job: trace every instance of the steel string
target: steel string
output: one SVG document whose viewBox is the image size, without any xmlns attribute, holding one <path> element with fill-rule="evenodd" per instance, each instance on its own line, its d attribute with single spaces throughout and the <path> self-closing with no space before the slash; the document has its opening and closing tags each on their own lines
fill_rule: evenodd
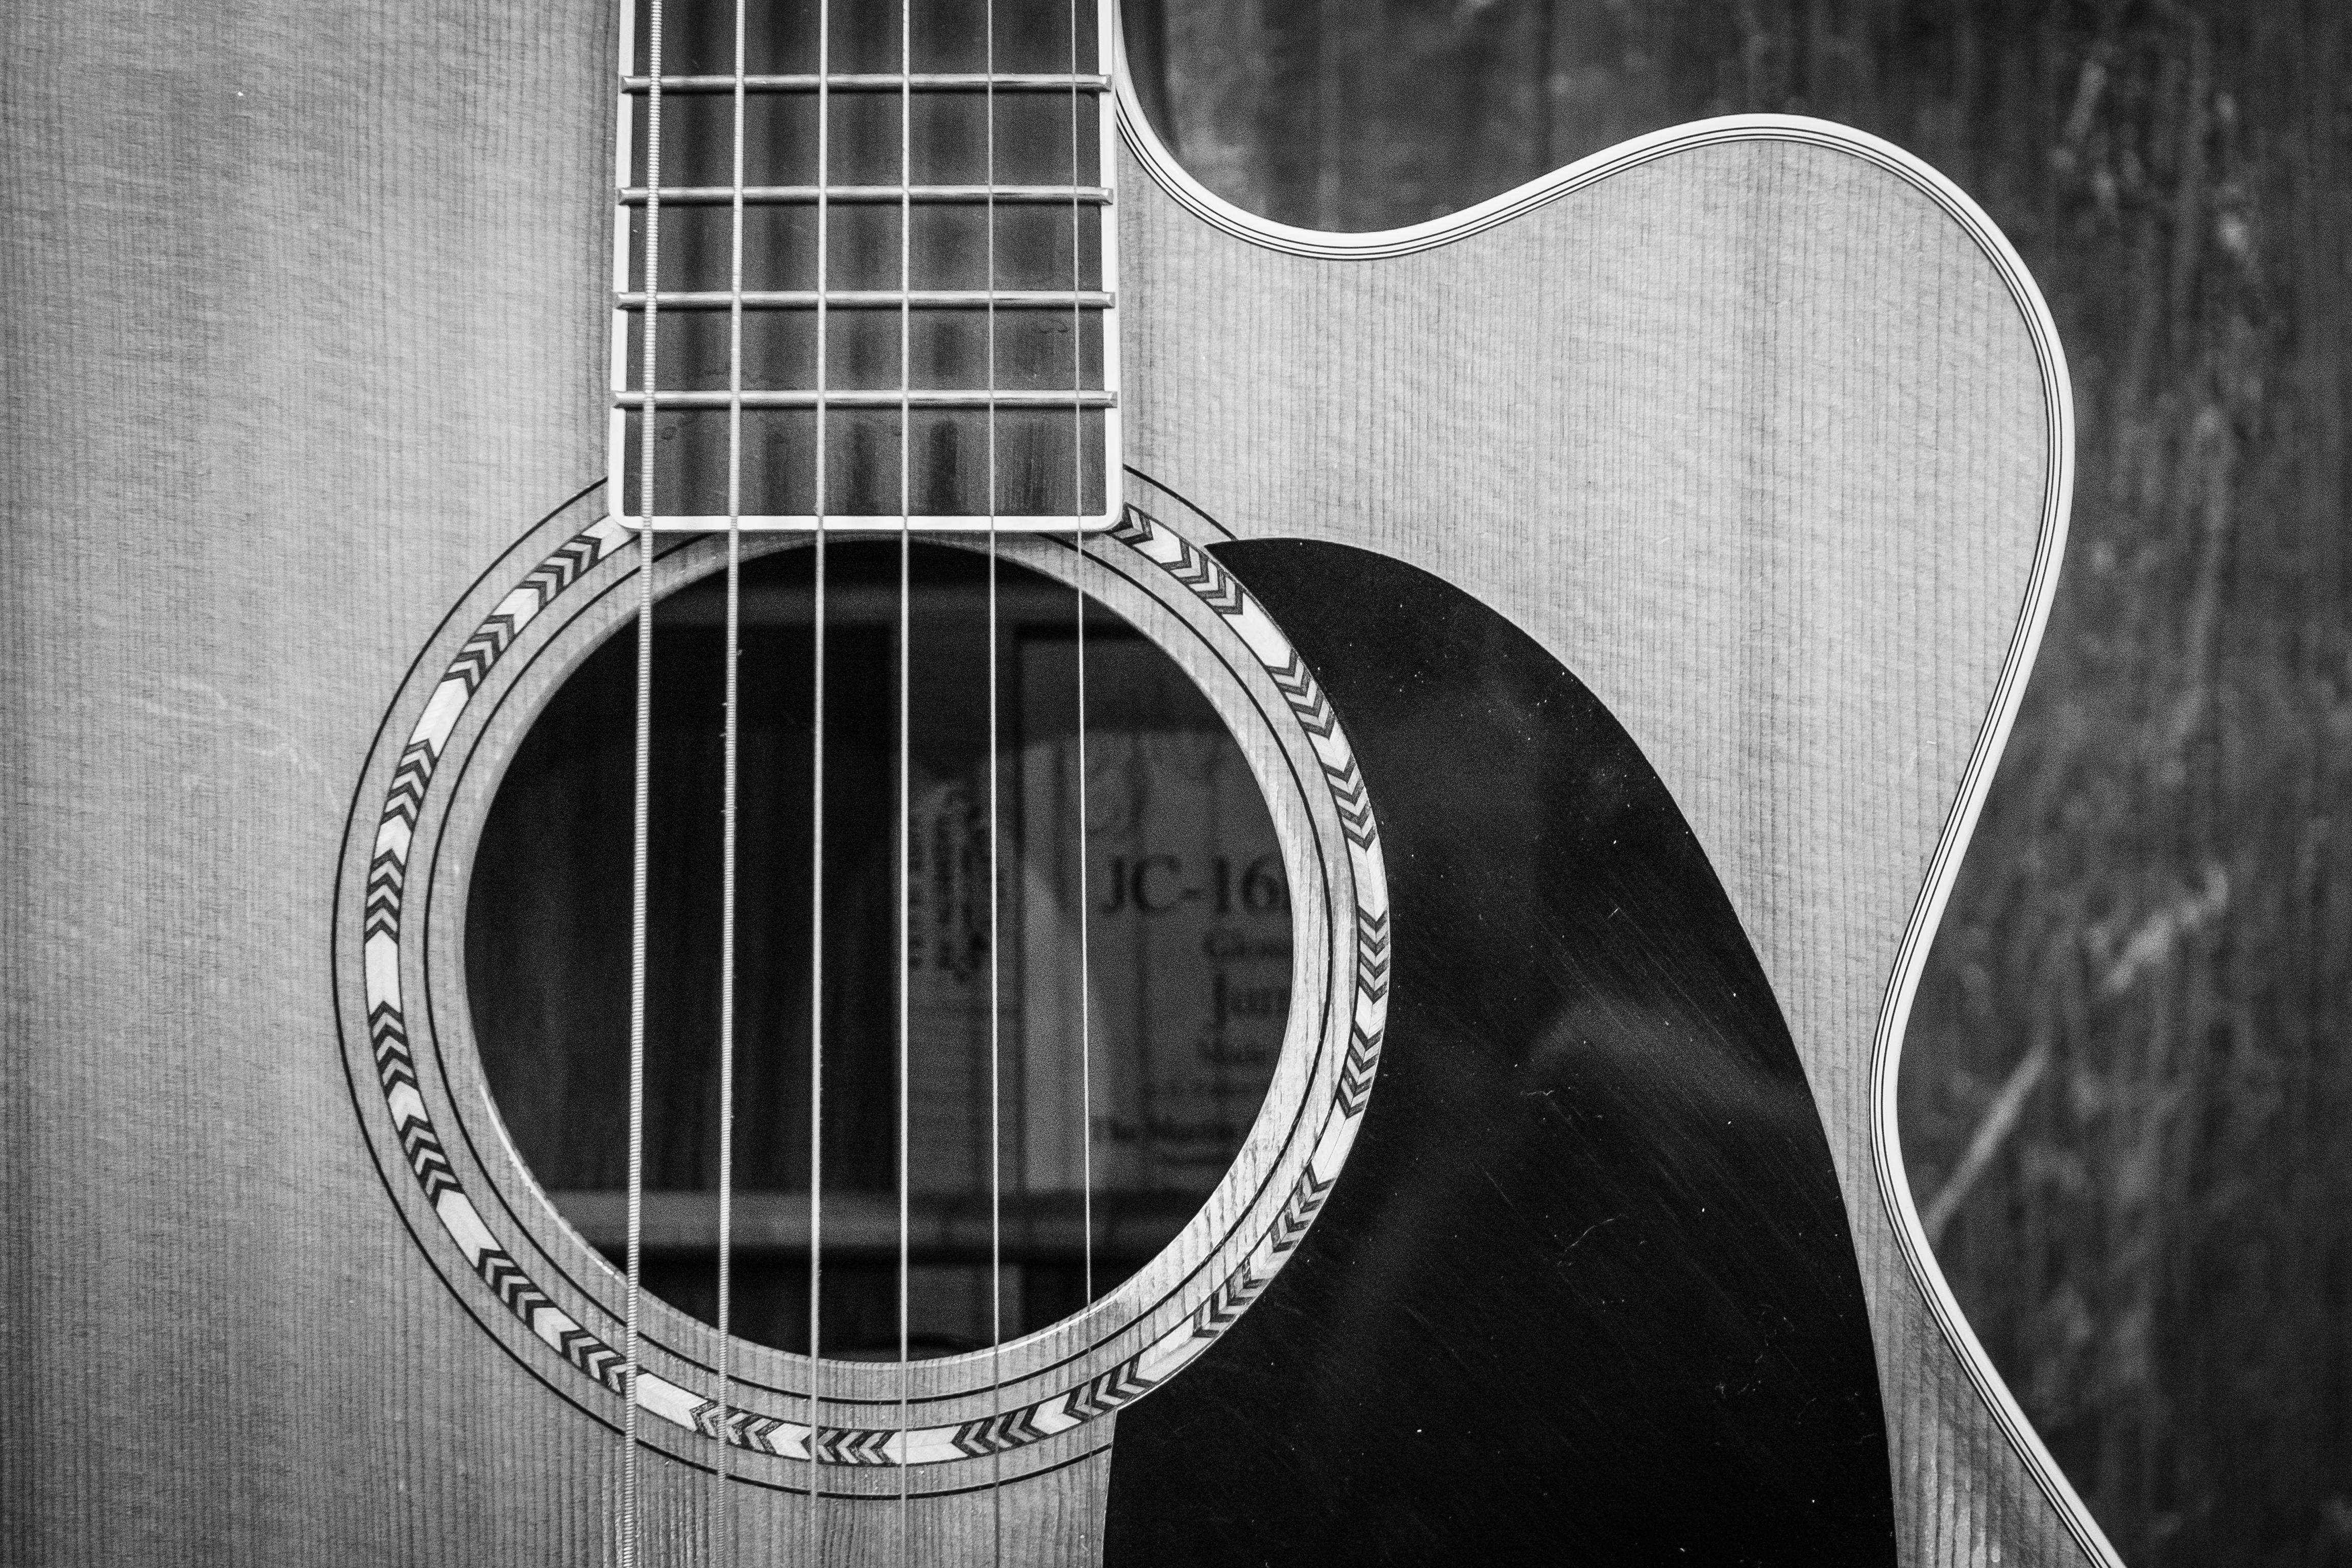
<svg viewBox="0 0 2352 1568">
<path fill-rule="evenodd" d="M 808 1504 L 804 1522 L 804 1561 L 816 1564 L 821 1546 L 820 1428 L 823 1363 L 821 1350 L 824 848 L 828 452 L 827 435 L 830 93 L 830 0 L 820 0 L 818 17 L 816 258 L 815 262 L 814 552 L 811 858 L 809 1289 Z"/>
<path fill-rule="evenodd" d="M 988 513 L 986 619 L 986 658 L 988 743 L 990 1153 L 991 1416 L 1003 1415 L 1002 1079 L 1001 845 L 1000 796 L 1001 760 L 997 531 L 998 498 L 995 180 L 996 173 L 994 108 L 996 60 L 992 0 L 984 0 L 985 236 L 986 344 L 988 406 L 986 426 Z M 1002 1567 L 1003 1553 L 1002 1447 L 992 1452 L 991 1494 L 992 1563 Z"/>
<path fill-rule="evenodd" d="M 911 826 L 909 697 L 910 693 L 911 412 L 910 385 L 911 291 L 911 0 L 900 0 L 899 361 L 899 516 L 898 664 L 898 1321 L 899 1372 L 898 1541 L 900 1563 L 911 1564 L 910 1497 L 905 1451 L 910 1405 L 909 1262 L 909 1164 L 911 915 L 909 889 Z"/>
<path fill-rule="evenodd" d="M 632 842 L 625 1285 L 623 1360 L 624 1444 L 619 1555 L 620 1568 L 635 1568 L 640 1528 L 639 1375 L 642 1267 L 647 915 L 654 590 L 659 261 L 664 0 L 649 0 L 648 19 L 644 289 L 641 383 L 646 394 L 640 426 L 638 606 Z"/>
</svg>

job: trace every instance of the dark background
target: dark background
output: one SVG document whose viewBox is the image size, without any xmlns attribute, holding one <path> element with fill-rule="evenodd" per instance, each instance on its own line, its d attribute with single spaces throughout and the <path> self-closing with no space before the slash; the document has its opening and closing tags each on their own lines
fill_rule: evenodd
<svg viewBox="0 0 2352 1568">
<path fill-rule="evenodd" d="M 1247 208 L 1297 224 L 1376 229 L 1444 214 L 1642 132 L 1710 114 L 1763 110 L 1825 116 L 1884 135 L 1954 176 L 2004 228 L 2047 294 L 2073 366 L 2080 464 L 2070 545 L 2050 633 L 1921 992 L 1902 1084 L 1904 1133 L 1917 1197 L 1955 1289 L 1998 1364 L 2126 1560 L 2137 1565 L 2352 1563 L 2352 546 L 2347 546 L 2346 414 L 2352 368 L 2352 8 L 2336 0 L 1126 0 L 1130 54 L 1162 133 L 1203 183 Z"/>
</svg>

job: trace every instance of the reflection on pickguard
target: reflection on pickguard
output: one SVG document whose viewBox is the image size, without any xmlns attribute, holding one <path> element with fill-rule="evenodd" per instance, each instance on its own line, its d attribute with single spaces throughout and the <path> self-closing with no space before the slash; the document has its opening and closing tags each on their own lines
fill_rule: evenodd
<svg viewBox="0 0 2352 1568">
<path fill-rule="evenodd" d="M 1221 545 L 1216 553 L 1282 623 L 1350 731 L 1389 854 L 1395 970 L 1381 1085 L 1347 1171 L 1291 1265 L 1187 1377 L 1123 1415 L 1114 1455 L 1107 1560 L 1115 1565 L 1420 1562 L 1891 1563 L 1895 1550 L 1884 1421 L 1860 1282 L 1828 1148 L 1783 1020 L 1732 909 L 1667 791 L 1621 727 L 1575 678 L 1511 624 L 1436 578 L 1383 557 L 1336 544 L 1268 542 Z"/>
</svg>

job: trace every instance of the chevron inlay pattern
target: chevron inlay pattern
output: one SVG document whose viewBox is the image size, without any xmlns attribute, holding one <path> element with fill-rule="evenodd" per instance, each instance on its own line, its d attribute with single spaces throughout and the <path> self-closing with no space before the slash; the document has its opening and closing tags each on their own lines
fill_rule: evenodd
<svg viewBox="0 0 2352 1568">
<path fill-rule="evenodd" d="M 869 1466 L 888 1465 L 896 1462 L 890 1449 L 897 1433 L 889 1430 L 819 1427 L 815 1444 L 819 1462 L 843 1466 Z"/>
<path fill-rule="evenodd" d="M 410 847 L 443 752 L 465 707 L 528 626 L 553 601 L 635 537 L 622 523 L 604 519 L 565 542 L 524 577 L 466 638 L 431 692 L 393 768 L 371 849 L 362 910 L 369 1045 L 390 1121 L 418 1187 L 471 1268 L 508 1313 L 562 1360 L 612 1394 L 628 1398 L 680 1431 L 759 1453 L 851 1468 L 946 1463 L 1014 1450 L 1108 1415 L 1148 1393 L 1200 1353 L 1255 1300 L 1300 1242 L 1334 1184 L 1368 1106 L 1385 1026 L 1390 943 L 1385 871 L 1371 805 L 1348 740 L 1314 676 L 1261 606 L 1219 561 L 1132 506 L 1111 534 L 1157 563 L 1228 623 L 1266 670 L 1312 745 L 1331 791 L 1353 871 L 1357 952 L 1348 1049 L 1332 1073 L 1328 1098 L 1305 1113 L 1322 1116 L 1304 1170 L 1269 1226 L 1206 1298 L 1123 1363 L 1042 1398 L 973 1420 L 904 1430 L 818 1426 L 729 1406 L 722 1424 L 719 1403 L 640 1367 L 633 1379 L 622 1352 L 567 1313 L 494 1235 L 452 1167 L 421 1088 L 403 1004 L 402 914 Z"/>
<path fill-rule="evenodd" d="M 430 1124 L 414 1116 L 401 1122 L 397 1131 L 415 1176 L 424 1189 L 428 1203 L 437 1204 L 443 1194 L 457 1186 L 445 1152 Z"/>
<path fill-rule="evenodd" d="M 404 857 L 391 848 L 379 851 L 371 864 L 364 912 L 363 935 L 396 934 L 404 878 Z"/>
<path fill-rule="evenodd" d="M 1384 915 L 1367 915 L 1359 921 L 1359 984 L 1368 993 L 1385 997 L 1388 987 L 1390 959 L 1389 921 Z"/>
<path fill-rule="evenodd" d="M 377 1066 L 380 1085 L 388 1098 L 404 1086 L 413 1093 L 417 1088 L 413 1059 L 410 1055 L 404 1021 L 397 1009 L 388 1006 L 378 1006 L 370 1017 L 370 1037 Z"/>
<path fill-rule="evenodd" d="M 1030 1406 L 966 1423 L 960 1426 L 953 1440 L 960 1450 L 975 1458 L 1007 1450 L 1039 1440 L 1047 1434 L 1037 1426 L 1038 1406 Z"/>
<path fill-rule="evenodd" d="M 1296 1247 L 1330 1192 L 1334 1182 L 1320 1177 L 1311 1167 L 1301 1173 L 1300 1179 L 1276 1221 L 1269 1237 L 1276 1253 L 1284 1254 Z"/>
<path fill-rule="evenodd" d="M 740 1410 L 730 1410 L 728 1416 L 728 1442 L 748 1450 L 772 1455 L 782 1455 L 785 1450 L 778 1447 L 776 1439 L 786 1428 L 787 1423 L 774 1417 Z"/>
<path fill-rule="evenodd" d="M 1271 1277 L 1271 1271 L 1261 1274 L 1247 1265 L 1223 1281 L 1193 1315 L 1190 1330 L 1195 1338 L 1213 1338 L 1232 1325 L 1260 1293 Z"/>
<path fill-rule="evenodd" d="M 398 818 L 413 828 L 433 771 L 437 763 L 437 750 L 429 736 L 415 739 L 404 752 L 396 767 L 385 809 L 386 819 Z"/>
<path fill-rule="evenodd" d="M 1310 735 L 1328 738 L 1336 725 L 1336 716 L 1301 659 L 1293 652 L 1283 667 L 1268 670 L 1276 684 Z"/>
<path fill-rule="evenodd" d="M 1349 1047 L 1343 1060 L 1337 1096 L 1346 1114 L 1360 1116 L 1368 1100 L 1380 1054 L 1380 1042 L 1365 1034 L 1360 1026 L 1352 1026 Z"/>
<path fill-rule="evenodd" d="M 1149 1392 L 1155 1384 L 1141 1376 L 1139 1368 L 1139 1358 L 1133 1358 L 1108 1372 L 1098 1374 L 1067 1394 L 1067 1411 L 1074 1420 L 1087 1421 L 1112 1412 Z"/>
</svg>

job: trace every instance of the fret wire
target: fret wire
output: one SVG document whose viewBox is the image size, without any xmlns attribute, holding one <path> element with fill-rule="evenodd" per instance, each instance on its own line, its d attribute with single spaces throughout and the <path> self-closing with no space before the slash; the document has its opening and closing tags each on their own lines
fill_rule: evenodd
<svg viewBox="0 0 2352 1568">
<path fill-rule="evenodd" d="M 888 205 L 907 201 L 929 205 L 962 205 L 1003 203 L 1110 205 L 1113 194 L 1104 186 L 941 184 L 903 186 L 896 185 L 831 186 L 824 194 L 835 204 Z M 758 205 L 811 205 L 819 199 L 819 185 L 770 185 L 746 187 L 741 194 L 748 204 Z M 667 205 L 722 205 L 733 202 L 734 187 L 719 186 L 673 186 L 661 189 L 660 201 Z M 644 205 L 649 198 L 647 186 L 628 186 L 620 193 L 625 205 Z"/>
<path fill-rule="evenodd" d="M 1074 318 L 1074 356 L 1082 387 L 1089 353 L 1100 356 L 1099 391 L 1073 398 L 1073 482 L 1085 506 L 1067 506 L 1060 516 L 1080 515 L 1091 506 L 1086 479 L 1100 464 L 1108 478 L 1106 503 L 1087 525 L 1090 531 L 1114 524 L 1119 484 L 1119 431 L 1114 374 L 1117 296 L 1108 280 L 1112 205 L 1118 200 L 1108 149 L 1115 147 L 1111 63 L 1115 51 L 1108 33 L 1097 40 L 1099 56 L 1081 70 L 1076 62 L 1086 54 L 1082 33 L 1073 29 L 1069 68 L 1028 73 L 999 70 L 860 72 L 819 68 L 801 73 L 765 75 L 744 71 L 739 95 L 734 76 L 715 74 L 634 74 L 624 77 L 623 107 L 661 92 L 728 92 L 740 99 L 765 87 L 805 90 L 820 107 L 821 142 L 830 143 L 830 93 L 898 90 L 902 121 L 909 117 L 914 91 L 967 90 L 982 103 L 993 130 L 993 108 L 999 89 L 1023 97 L 1047 90 L 1062 92 L 1071 103 L 1073 121 L 1090 100 L 1103 124 L 1100 160 L 1077 156 L 1077 128 L 1074 128 L 1071 177 L 1078 180 L 1087 169 L 1096 168 L 1095 184 L 1008 185 L 991 179 L 976 184 L 917 184 L 911 163 L 903 162 L 896 185 L 837 185 L 831 180 L 829 154 L 819 184 L 758 185 L 741 180 L 733 184 L 630 185 L 617 191 L 616 229 L 627 230 L 630 217 L 656 200 L 664 210 L 710 205 L 777 207 L 895 202 L 904 213 L 908 205 L 985 207 L 1055 205 L 1096 211 L 1102 236 L 1101 281 L 1097 287 L 1025 290 L 916 289 L 910 286 L 896 296 L 887 289 L 829 289 L 822 300 L 814 289 L 743 289 L 740 304 L 732 289 L 670 288 L 653 297 L 622 279 L 614 297 L 617 399 L 610 426 L 616 453 L 633 417 L 641 425 L 647 406 L 673 412 L 700 405 L 691 395 L 671 404 L 672 388 L 659 388 L 649 404 L 626 370 L 619 342 L 641 329 L 646 314 L 669 310 L 702 313 L 725 308 L 731 318 L 740 311 L 828 314 L 834 308 L 860 311 L 896 307 L 903 316 L 908 311 L 1066 310 Z M 915 389 L 910 407 L 986 409 L 990 435 L 1003 438 L 1000 407 L 1016 408 L 1025 400 L 1018 390 L 992 400 L 984 389 L 975 388 Z M 804 385 L 763 386 L 757 365 L 746 363 L 746 408 L 814 408 L 828 435 L 834 421 L 824 395 L 810 396 Z M 757 467 L 744 476 L 744 498 L 759 515 L 755 528 L 785 527 L 790 520 L 778 514 L 801 511 L 801 506 L 779 506 L 763 494 L 765 484 Z M 708 503 L 692 508 L 694 515 L 709 521 L 698 526 L 691 516 L 663 519 L 664 531 L 701 526 L 715 530 L 722 510 L 714 493 Z M 954 515 L 926 521 L 924 527 L 984 527 L 980 502 L 965 501 Z M 1074 238 L 1074 278 L 1083 279 L 1088 272 L 1079 244 L 1087 231 L 1082 221 Z M 853 408 L 862 403 L 854 391 L 837 401 Z M 1049 438 L 1031 426 L 1024 439 Z M 829 32 L 829 12 L 819 18 L 820 31 Z M 623 468 L 617 454 L 610 465 L 617 475 Z M 750 108 L 745 105 L 747 159 Z M 1100 444 L 1100 452 L 1089 453 L 1089 442 Z M 747 235 L 747 246 L 757 242 L 754 233 Z M 624 113 L 624 142 L 630 121 Z M 827 451 L 819 466 L 830 465 Z"/>
<path fill-rule="evenodd" d="M 898 309 L 903 302 L 916 309 L 1059 309 L 1075 303 L 1087 310 L 1106 310 L 1114 307 L 1113 296 L 1105 290 L 912 290 L 904 296 L 890 290 L 829 290 L 823 303 L 829 309 Z M 815 308 L 820 301 L 814 290 L 744 290 L 740 296 L 722 290 L 661 290 L 658 302 L 662 310 L 716 310 L 730 308 L 739 297 L 746 309 L 793 310 Z M 642 310 L 646 296 L 639 289 L 617 294 L 615 304 L 622 310 Z"/>
<path fill-rule="evenodd" d="M 910 723 L 910 626 L 912 615 L 909 577 L 911 541 L 911 311 L 903 298 L 911 288 L 911 170 L 912 75 L 911 0 L 901 0 L 899 22 L 901 62 L 899 288 L 901 297 L 899 346 L 899 499 L 898 797 L 899 803 L 898 876 L 898 1300 L 899 1373 L 898 1427 L 902 1444 L 910 1426 L 909 1247 L 908 1244 L 911 963 L 911 897 L 908 883 L 911 868 Z M 902 1454 L 899 1470 L 899 1556 L 902 1566 L 912 1563 L 909 1475 Z"/>
<path fill-rule="evenodd" d="M 820 395 L 815 405 L 814 612 L 812 846 L 810 1147 L 808 1489 L 803 1560 L 816 1564 L 821 1548 L 820 1423 L 823 1363 L 821 1334 L 824 867 L 826 599 L 827 405 L 823 395 L 827 384 L 828 201 L 824 191 L 829 178 L 830 0 L 820 0 L 816 216 L 814 380 Z"/>
<path fill-rule="evenodd" d="M 746 408 L 895 408 L 900 405 L 901 394 L 895 388 L 743 390 L 740 398 Z M 1115 405 L 1117 395 L 1097 389 L 1082 389 L 1074 394 L 1051 390 L 1003 389 L 992 395 L 998 406 L 1062 409 L 1073 406 L 1108 408 Z M 908 388 L 905 398 L 916 408 L 988 408 L 992 395 L 983 388 Z M 657 408 L 728 408 L 735 395 L 724 390 L 677 389 L 660 392 L 651 400 Z M 642 409 L 648 401 L 644 393 L 633 390 L 615 394 L 615 406 L 625 409 Z"/>
</svg>

